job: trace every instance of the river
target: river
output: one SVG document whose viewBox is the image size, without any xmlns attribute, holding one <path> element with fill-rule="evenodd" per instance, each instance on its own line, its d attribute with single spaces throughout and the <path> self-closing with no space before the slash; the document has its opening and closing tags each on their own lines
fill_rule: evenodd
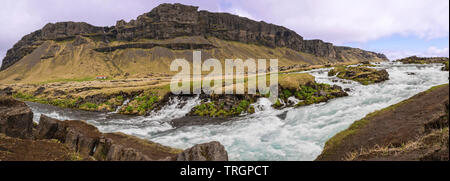
<svg viewBox="0 0 450 181">
<path fill-rule="evenodd" d="M 314 160 L 321 152 L 326 141 L 337 133 L 345 129 L 355 121 L 374 111 L 393 105 L 433 86 L 449 82 L 449 72 L 439 70 L 443 66 L 439 64 L 423 65 L 407 65 L 396 63 L 382 63 L 375 68 L 386 69 L 390 76 L 390 80 L 381 83 L 365 86 L 358 83 L 327 76 L 328 69 L 318 69 L 307 72 L 315 76 L 318 83 L 336 84 L 344 88 L 350 88 L 349 96 L 332 100 L 328 102 L 297 108 L 287 108 L 279 111 L 271 108 L 269 100 L 262 98 L 255 104 L 256 110 L 255 114 L 239 117 L 219 125 L 190 126 L 174 129 L 168 122 L 173 119 L 183 117 L 189 110 L 200 102 L 198 98 L 192 98 L 186 101 L 174 100 L 160 111 L 152 113 L 151 116 L 127 116 L 110 113 L 100 113 L 58 108 L 51 106 L 34 103 L 27 103 L 32 109 L 34 113 L 34 120 L 37 122 L 41 113 L 62 120 L 84 120 L 96 126 L 103 132 L 122 132 L 163 144 L 168 146 L 185 149 L 197 144 L 212 141 L 218 141 L 222 143 L 228 152 L 230 160 L 250 160 L 254 161 L 263 160 Z"/>
</svg>

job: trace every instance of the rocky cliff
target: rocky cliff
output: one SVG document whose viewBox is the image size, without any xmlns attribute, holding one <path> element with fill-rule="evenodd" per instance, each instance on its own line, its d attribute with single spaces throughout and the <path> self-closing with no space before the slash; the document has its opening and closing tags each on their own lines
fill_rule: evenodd
<svg viewBox="0 0 450 181">
<path fill-rule="evenodd" d="M 133 43 L 139 40 L 145 39 L 160 40 L 188 36 L 214 37 L 219 39 L 259 45 L 273 48 L 278 47 L 285 47 L 295 51 L 307 53 L 319 57 L 328 58 L 343 62 L 351 58 L 364 59 L 377 59 L 374 61 L 383 61 L 388 60 L 384 55 L 347 47 L 338 47 L 320 40 L 305 40 L 295 32 L 284 27 L 271 24 L 264 22 L 259 22 L 226 13 L 213 13 L 205 11 L 198 11 L 198 7 L 179 4 L 162 4 L 148 13 L 143 14 L 136 19 L 129 22 L 121 20 L 117 22 L 115 26 L 109 27 L 97 27 L 81 22 L 64 22 L 45 25 L 42 29 L 25 36 L 8 51 L 0 70 L 4 70 L 11 66 L 34 51 L 46 41 L 50 40 L 59 41 L 76 40 L 76 46 L 85 42 L 80 36 L 94 39 L 101 42 L 96 49 L 104 52 L 110 49 L 108 45 L 112 41 L 129 42 Z M 207 45 L 201 45 L 195 46 L 183 44 L 181 46 L 167 45 L 166 46 L 178 49 L 191 48 L 212 48 L 215 46 Z M 156 44 L 146 45 L 138 45 L 134 44 L 130 46 L 122 45 L 113 49 L 124 48 L 153 48 Z"/>
</svg>

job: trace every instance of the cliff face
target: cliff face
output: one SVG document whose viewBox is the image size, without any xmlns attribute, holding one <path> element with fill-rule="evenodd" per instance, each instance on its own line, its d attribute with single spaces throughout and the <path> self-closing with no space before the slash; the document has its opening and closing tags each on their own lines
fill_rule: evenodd
<svg viewBox="0 0 450 181">
<path fill-rule="evenodd" d="M 346 61 L 339 54 L 343 49 L 319 40 L 305 40 L 295 32 L 281 26 L 255 21 L 245 18 L 225 13 L 213 13 L 205 11 L 198 11 L 198 7 L 182 5 L 183 4 L 161 4 L 150 12 L 140 16 L 135 20 L 128 22 L 121 20 L 117 22 L 115 26 L 109 27 L 98 27 L 90 25 L 86 23 L 66 22 L 52 24 L 48 24 L 42 29 L 25 36 L 8 51 L 0 70 L 6 69 L 27 55 L 31 53 L 45 41 L 50 40 L 62 41 L 75 39 L 77 35 L 89 37 L 108 43 L 115 40 L 129 42 L 134 42 L 143 39 L 152 39 L 156 40 L 169 39 L 184 36 L 192 36 L 215 37 L 219 39 L 266 46 L 271 48 L 280 47 L 285 47 L 293 50 L 311 54 L 320 57 L 336 59 L 339 61 Z M 371 52 L 361 51 L 362 57 L 379 58 L 383 60 L 388 60 L 385 56 Z"/>
</svg>

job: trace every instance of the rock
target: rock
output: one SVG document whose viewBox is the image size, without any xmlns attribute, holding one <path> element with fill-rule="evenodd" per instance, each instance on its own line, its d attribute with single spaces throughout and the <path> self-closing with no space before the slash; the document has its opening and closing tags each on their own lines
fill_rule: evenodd
<svg viewBox="0 0 450 181">
<path fill-rule="evenodd" d="M 228 161 L 228 155 L 223 145 L 222 145 L 218 142 L 215 141 L 207 143 L 201 144 L 196 145 L 191 148 L 187 149 L 181 153 L 177 155 L 176 160 L 179 161 Z"/>
<path fill-rule="evenodd" d="M 74 46 L 80 46 L 80 45 L 88 43 L 88 41 L 86 39 L 81 36 L 76 36 L 72 44 Z"/>
<path fill-rule="evenodd" d="M 6 136 L 20 138 L 32 138 L 33 119 L 33 114 L 31 110 L 24 102 L 18 101 L 8 97 L 0 97 L 0 133 L 4 133 Z"/>
<path fill-rule="evenodd" d="M 41 114 L 40 123 L 38 126 L 37 134 L 35 137 L 38 139 L 56 139 L 60 141 L 77 152 L 84 156 L 88 156 L 93 154 L 93 151 L 101 136 L 101 134 L 98 129 L 93 126 L 82 121 L 60 121 Z"/>
</svg>

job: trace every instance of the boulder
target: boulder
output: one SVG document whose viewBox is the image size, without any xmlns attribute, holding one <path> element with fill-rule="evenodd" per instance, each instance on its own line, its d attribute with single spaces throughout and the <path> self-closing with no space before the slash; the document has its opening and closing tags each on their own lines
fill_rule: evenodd
<svg viewBox="0 0 450 181">
<path fill-rule="evenodd" d="M 228 154 L 223 145 L 216 141 L 211 142 L 202 144 L 198 144 L 188 149 L 177 155 L 176 160 L 179 161 L 228 161 Z"/>
<path fill-rule="evenodd" d="M 88 156 L 92 155 L 97 144 L 100 138 L 101 134 L 98 129 L 93 126 L 82 121 L 62 121 L 51 118 L 41 114 L 40 123 L 38 126 L 37 132 L 35 136 L 36 139 L 55 139 L 65 144 L 70 148 L 84 156 Z"/>
<path fill-rule="evenodd" d="M 0 97 L 0 133 L 4 133 L 7 136 L 19 138 L 32 138 L 33 119 L 33 114 L 30 108 L 23 102 L 13 99 L 9 97 Z"/>
</svg>

